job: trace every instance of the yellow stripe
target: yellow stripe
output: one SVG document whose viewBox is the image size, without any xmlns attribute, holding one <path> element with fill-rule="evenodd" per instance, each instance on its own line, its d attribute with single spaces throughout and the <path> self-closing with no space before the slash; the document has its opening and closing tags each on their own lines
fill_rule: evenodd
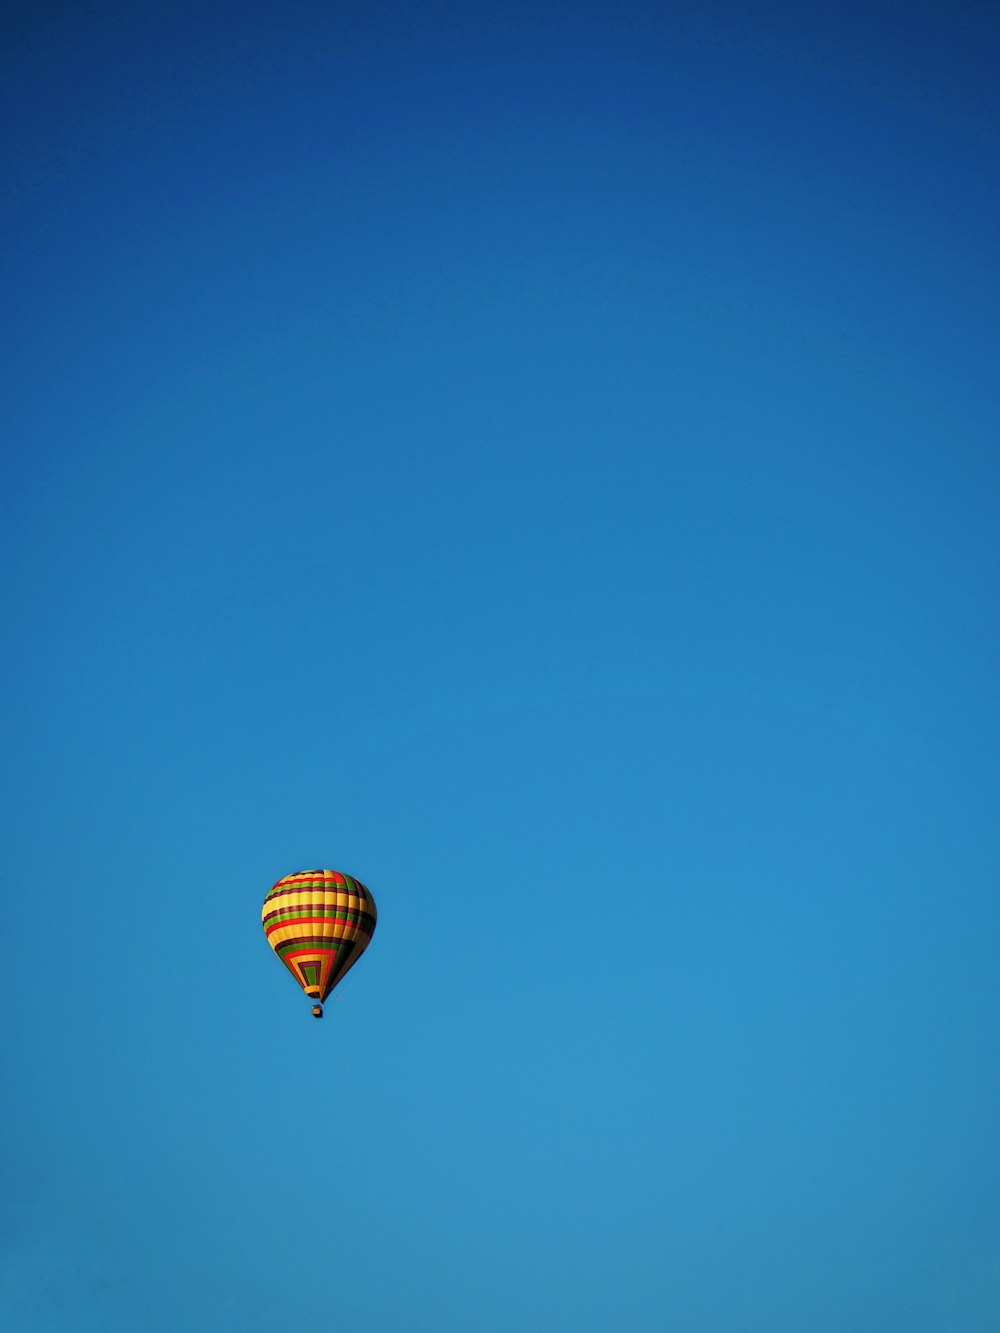
<svg viewBox="0 0 1000 1333">
<path fill-rule="evenodd" d="M 276 929 L 268 937 L 268 943 L 275 949 L 284 943 L 299 937 L 328 939 L 332 941 L 354 940 L 357 933 L 352 926 L 344 927 L 328 922 L 321 924 L 303 924 L 299 922 L 289 922 Z"/>
<path fill-rule="evenodd" d="M 267 899 L 262 908 L 262 920 L 272 911 L 309 909 L 309 908 L 326 909 L 339 908 L 358 911 L 367 911 L 372 914 L 368 901 L 352 893 L 330 890 L 308 890 L 297 893 L 290 893 L 278 900 Z"/>
</svg>

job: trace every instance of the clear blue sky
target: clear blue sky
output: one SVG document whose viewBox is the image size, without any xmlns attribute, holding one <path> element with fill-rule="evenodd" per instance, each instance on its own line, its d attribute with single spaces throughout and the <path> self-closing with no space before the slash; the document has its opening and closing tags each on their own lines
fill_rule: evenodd
<svg viewBox="0 0 1000 1333">
<path fill-rule="evenodd" d="M 6 6 L 3 34 L 2 464 L 5 963 L 0 1324 L 19 1333 L 252 1333 L 328 1327 L 359 1333 L 991 1333 L 1000 1327 L 1000 887 L 998 875 L 1000 17 L 996 3 L 736 4 L 35 3 Z M 314 865 L 357 874 L 380 906 L 377 936 L 321 1023 L 263 941 L 259 902 L 279 875 Z"/>
</svg>

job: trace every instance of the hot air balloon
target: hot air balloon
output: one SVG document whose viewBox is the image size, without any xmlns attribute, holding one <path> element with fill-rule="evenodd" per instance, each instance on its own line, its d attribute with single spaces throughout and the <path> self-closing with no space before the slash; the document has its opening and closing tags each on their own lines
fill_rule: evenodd
<svg viewBox="0 0 1000 1333">
<path fill-rule="evenodd" d="M 376 924 L 376 907 L 371 893 L 357 880 L 336 870 L 318 869 L 290 874 L 278 880 L 265 897 L 262 912 L 262 923 L 269 944 L 310 998 L 314 1000 L 313 1015 L 320 1019 L 323 1013 L 322 1003 L 368 946 Z"/>
</svg>

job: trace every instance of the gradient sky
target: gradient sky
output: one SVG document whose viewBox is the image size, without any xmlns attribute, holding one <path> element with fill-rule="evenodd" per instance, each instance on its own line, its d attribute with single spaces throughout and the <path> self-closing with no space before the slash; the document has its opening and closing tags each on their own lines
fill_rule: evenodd
<svg viewBox="0 0 1000 1333">
<path fill-rule="evenodd" d="M 350 1333 L 994 1333 L 1000 1325 L 1000 894 L 998 888 L 1000 11 L 995 3 L 737 4 L 41 3 L 7 4 L 2 22 L 2 548 L 6 948 L 0 1271 L 0 1325 L 22 1333 L 338 1330 Z M 315 865 L 346 869 L 370 886 L 381 912 L 376 938 L 321 1023 L 262 939 L 259 902 L 279 875 Z"/>
</svg>

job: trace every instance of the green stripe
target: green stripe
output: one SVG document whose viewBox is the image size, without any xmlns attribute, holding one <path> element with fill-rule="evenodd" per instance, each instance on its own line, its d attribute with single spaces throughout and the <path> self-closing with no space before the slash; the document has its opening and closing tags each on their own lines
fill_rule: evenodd
<svg viewBox="0 0 1000 1333">
<path fill-rule="evenodd" d="M 329 940 L 320 944 L 310 943 L 304 943 L 305 939 L 311 941 L 313 937 L 303 937 L 303 939 L 288 941 L 278 946 L 275 951 L 282 959 L 289 952 L 295 949 L 302 948 L 319 953 L 328 951 L 334 953 L 336 960 L 345 947 L 354 942 Z"/>
</svg>

